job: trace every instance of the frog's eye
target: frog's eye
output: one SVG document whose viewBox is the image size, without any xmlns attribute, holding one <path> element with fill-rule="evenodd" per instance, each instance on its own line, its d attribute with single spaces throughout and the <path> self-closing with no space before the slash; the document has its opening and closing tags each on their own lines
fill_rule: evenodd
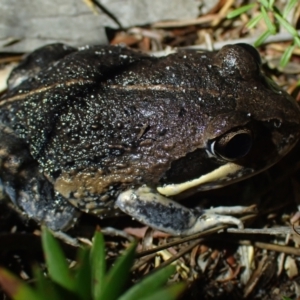
<svg viewBox="0 0 300 300">
<path fill-rule="evenodd" d="M 242 47 L 248 52 L 249 52 L 258 64 L 259 65 L 263 64 L 262 63 L 260 55 L 258 51 L 252 46 L 248 44 L 244 43 L 238 43 L 236 44 Z"/>
<path fill-rule="evenodd" d="M 210 152 L 214 155 L 230 161 L 238 159 L 245 156 L 250 150 L 252 146 L 252 135 L 251 131 L 247 128 L 240 128 L 233 131 L 228 132 L 214 140 L 210 143 L 209 148 Z"/>
</svg>

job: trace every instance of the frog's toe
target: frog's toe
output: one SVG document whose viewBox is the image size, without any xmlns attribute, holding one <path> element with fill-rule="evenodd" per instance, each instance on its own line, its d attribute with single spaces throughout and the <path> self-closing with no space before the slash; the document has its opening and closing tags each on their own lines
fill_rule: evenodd
<svg viewBox="0 0 300 300">
<path fill-rule="evenodd" d="M 257 209 L 256 205 L 253 205 L 249 206 L 221 206 L 208 209 L 204 210 L 207 214 L 208 213 L 223 215 L 237 215 L 253 213 L 257 213 Z"/>
<path fill-rule="evenodd" d="M 191 234 L 203 231 L 219 225 L 236 225 L 239 229 L 243 229 L 245 227 L 244 226 L 241 220 L 237 218 L 231 216 L 215 214 L 213 213 L 203 213 L 197 220 L 192 228 L 191 227 L 188 234 Z"/>
</svg>

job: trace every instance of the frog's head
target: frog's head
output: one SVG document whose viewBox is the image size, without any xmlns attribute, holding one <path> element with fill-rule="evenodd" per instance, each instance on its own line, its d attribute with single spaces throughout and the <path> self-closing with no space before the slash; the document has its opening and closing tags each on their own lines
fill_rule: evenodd
<svg viewBox="0 0 300 300">
<path fill-rule="evenodd" d="M 197 191 L 221 187 L 246 178 L 264 170 L 271 166 L 291 150 L 299 138 L 300 126 L 300 109 L 294 99 L 263 74 L 261 70 L 261 60 L 257 51 L 251 46 L 244 44 L 227 45 L 210 57 L 208 62 L 213 74 L 213 78 L 207 78 L 207 82 L 212 82 L 218 91 L 215 96 L 211 94 L 209 99 L 210 103 L 216 103 L 217 96 L 221 107 L 214 110 L 211 106 L 204 112 L 207 119 L 200 147 L 175 161 L 162 179 L 162 185 L 157 189 L 160 193 L 166 196 L 176 195 L 186 191 Z M 223 93 L 220 87 L 224 87 Z"/>
</svg>

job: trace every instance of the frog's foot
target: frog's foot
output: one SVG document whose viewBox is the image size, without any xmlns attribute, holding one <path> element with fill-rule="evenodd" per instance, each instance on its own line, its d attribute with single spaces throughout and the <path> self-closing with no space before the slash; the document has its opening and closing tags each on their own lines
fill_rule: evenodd
<svg viewBox="0 0 300 300">
<path fill-rule="evenodd" d="M 191 210 L 170 199 L 165 197 L 146 186 L 142 186 L 136 190 L 131 189 L 123 192 L 118 197 L 116 204 L 122 211 L 143 223 L 153 228 L 175 235 L 188 235 L 206 230 L 215 226 L 223 224 L 231 224 L 243 229 L 243 223 L 238 219 L 234 217 L 221 215 L 219 213 L 239 214 L 252 212 L 254 208 L 240 207 L 227 207 L 215 208 L 202 211 Z"/>
<path fill-rule="evenodd" d="M 5 192 L 11 200 L 17 207 L 22 209 L 28 217 L 34 220 L 39 224 L 43 224 L 55 231 L 66 230 L 73 226 L 77 220 L 80 214 L 78 210 L 60 195 L 55 193 L 52 186 L 45 178 L 40 178 L 43 176 L 34 176 L 26 182 L 22 182 L 22 186 L 12 186 L 11 183 L 6 183 L 4 187 Z"/>
<path fill-rule="evenodd" d="M 30 190 L 26 190 L 28 191 L 23 192 L 18 195 L 17 203 L 28 216 L 33 219 L 40 224 L 42 224 L 54 231 L 65 231 L 74 226 L 76 223 L 80 214 L 79 210 L 72 205 L 64 198 L 59 194 L 53 193 L 53 192 L 49 195 L 40 195 L 35 194 Z"/>
<path fill-rule="evenodd" d="M 54 192 L 53 186 L 39 170 L 37 163 L 30 155 L 26 144 L 22 140 L 15 136 L 10 129 L 0 126 L 0 199 L 7 197 L 15 204 L 17 208 L 21 208 L 28 216 L 36 221 L 45 225 L 55 231 L 67 229 L 73 225 L 79 215 L 79 211 L 60 195 Z"/>
</svg>

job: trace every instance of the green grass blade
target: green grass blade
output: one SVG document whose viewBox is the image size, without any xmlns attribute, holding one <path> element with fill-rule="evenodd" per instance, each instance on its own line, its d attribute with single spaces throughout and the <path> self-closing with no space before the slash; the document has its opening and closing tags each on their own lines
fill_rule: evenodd
<svg viewBox="0 0 300 300">
<path fill-rule="evenodd" d="M 247 5 L 246 5 L 232 11 L 227 14 L 227 19 L 235 18 L 236 17 L 248 11 L 249 10 L 253 9 L 255 7 L 255 3 Z"/>
<path fill-rule="evenodd" d="M 150 296 L 155 291 L 159 288 L 163 286 L 171 275 L 174 274 L 176 268 L 172 265 L 169 266 L 158 271 L 149 276 L 145 277 L 142 281 L 138 282 L 124 294 L 119 298 L 117 299 L 120 300 L 130 300 L 139 299 L 146 296 Z"/>
<path fill-rule="evenodd" d="M 280 65 L 281 67 L 285 67 L 289 61 L 293 52 L 293 51 L 295 47 L 295 45 L 290 45 L 285 51 L 282 56 L 280 61 Z"/>
<path fill-rule="evenodd" d="M 266 8 L 267 9 L 269 9 L 269 1 L 267 0 L 262 0 L 258 1 L 262 4 L 262 6 Z"/>
<path fill-rule="evenodd" d="M 255 40 L 254 46 L 257 47 L 261 45 L 271 34 L 269 31 L 264 32 L 256 41 Z"/>
<path fill-rule="evenodd" d="M 101 293 L 95 300 L 102 300 L 104 299 L 115 300 L 121 295 L 126 284 L 129 278 L 130 269 L 133 263 L 135 254 L 136 245 L 135 243 L 127 249 L 123 255 L 118 258 L 115 264 L 109 271 L 105 279 L 105 284 Z"/>
<path fill-rule="evenodd" d="M 10 272 L 2 268 L 0 268 L 0 283 L 3 289 L 12 299 L 17 300 L 43 300 L 43 297 L 33 290 L 30 286 L 20 279 L 11 274 Z M 52 299 L 55 300 L 60 300 L 58 299 Z"/>
<path fill-rule="evenodd" d="M 182 293 L 185 290 L 186 286 L 185 284 L 181 282 L 182 283 L 177 283 L 170 286 L 166 288 L 158 290 L 159 291 L 153 292 L 151 296 L 143 297 L 139 298 L 139 300 L 155 300 L 159 299 L 168 300 L 174 300 L 179 298 L 179 297 Z M 136 299 L 131 299 L 134 300 Z"/>
<path fill-rule="evenodd" d="M 300 46 L 300 39 L 297 35 L 297 37 L 294 37 L 294 44 L 296 44 L 299 48 Z"/>
<path fill-rule="evenodd" d="M 276 28 L 271 19 L 270 19 L 268 14 L 267 13 L 266 9 L 263 7 L 261 7 L 261 11 L 263 16 L 263 18 L 266 24 L 268 29 L 271 34 L 275 34 L 276 32 Z"/>
<path fill-rule="evenodd" d="M 298 0 L 290 0 L 285 7 L 283 11 L 283 18 L 287 19 L 286 18 L 290 12 L 295 6 L 297 4 Z"/>
<path fill-rule="evenodd" d="M 292 36 L 297 37 L 298 35 L 297 30 L 283 18 L 277 13 L 274 14 L 274 15 L 276 19 L 277 19 L 281 26 L 282 25 Z"/>
<path fill-rule="evenodd" d="M 261 13 L 254 18 L 249 21 L 246 25 L 247 28 L 251 29 L 255 27 L 259 21 L 263 19 L 263 17 Z"/>
<path fill-rule="evenodd" d="M 105 242 L 103 236 L 100 232 L 96 231 L 93 239 L 93 243 L 90 254 L 90 260 L 92 281 L 91 282 L 92 286 L 91 286 L 93 298 L 98 300 L 105 284 L 106 263 L 105 260 Z"/>
<path fill-rule="evenodd" d="M 76 293 L 80 298 L 84 300 L 88 299 L 92 299 L 92 288 L 91 281 L 92 283 L 91 267 L 89 258 L 90 254 L 90 250 L 87 248 L 81 248 L 78 252 L 77 262 L 77 266 L 75 270 L 75 279 Z"/>
<path fill-rule="evenodd" d="M 45 255 L 46 264 L 47 266 L 50 278 L 55 282 L 68 290 L 74 292 L 75 290 L 75 282 L 71 275 L 66 259 L 62 250 L 58 243 L 52 235 L 49 230 L 44 227 L 42 231 L 42 242 Z"/>
</svg>

